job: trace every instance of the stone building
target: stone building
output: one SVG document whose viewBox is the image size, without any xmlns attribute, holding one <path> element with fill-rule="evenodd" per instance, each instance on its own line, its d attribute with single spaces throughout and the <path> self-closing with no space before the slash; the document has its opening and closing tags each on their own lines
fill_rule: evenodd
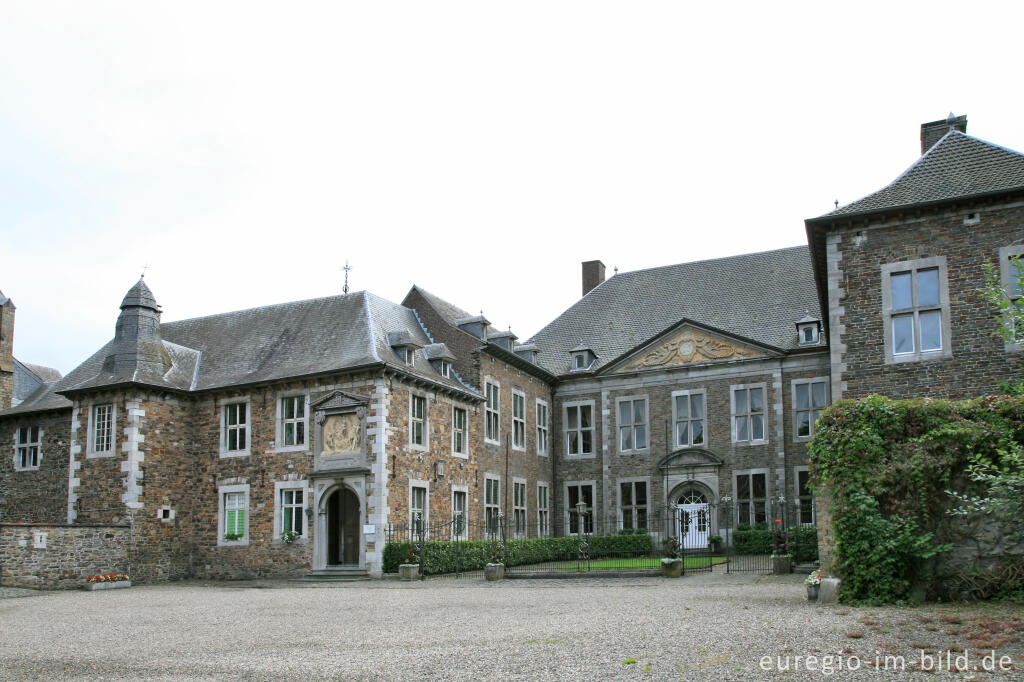
<svg viewBox="0 0 1024 682">
<path fill-rule="evenodd" d="M 711 535 L 780 518 L 791 524 L 815 524 L 816 507 L 807 490 L 806 447 L 819 412 L 834 399 L 867 395 L 961 397 L 991 392 L 1020 369 L 1020 353 L 991 335 L 993 313 L 979 295 L 986 262 L 996 263 L 1010 291 L 1015 256 L 1024 252 L 1024 156 L 967 135 L 964 116 L 922 125 L 922 157 L 886 188 L 806 223 L 807 246 L 616 274 L 607 280 L 600 260 L 583 263 L 583 297 L 527 341 L 414 285 L 400 305 L 363 292 L 162 324 L 158 303 L 142 280 L 124 296 L 113 339 L 65 377 L 13 360 L 13 303 L 0 299 L 0 449 L 13 454 L 0 460 L 0 555 L 4 550 L 3 522 L 114 526 L 130 530 L 134 578 L 145 581 L 197 577 L 379 575 L 387 527 L 420 525 L 447 537 L 493 526 L 502 514 L 509 536 L 558 535 L 640 528 L 677 536 L 685 546 L 705 546 Z M 819 528 L 829 533 L 823 505 L 818 504 Z"/>
</svg>

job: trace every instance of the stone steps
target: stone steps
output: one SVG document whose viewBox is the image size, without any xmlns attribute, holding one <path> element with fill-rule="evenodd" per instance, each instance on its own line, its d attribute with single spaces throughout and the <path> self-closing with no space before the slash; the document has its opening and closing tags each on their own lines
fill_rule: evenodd
<svg viewBox="0 0 1024 682">
<path fill-rule="evenodd" d="M 330 569 L 315 570 L 298 580 L 302 582 L 343 582 L 371 580 L 368 573 L 365 569 L 351 568 L 328 568 Z"/>
</svg>

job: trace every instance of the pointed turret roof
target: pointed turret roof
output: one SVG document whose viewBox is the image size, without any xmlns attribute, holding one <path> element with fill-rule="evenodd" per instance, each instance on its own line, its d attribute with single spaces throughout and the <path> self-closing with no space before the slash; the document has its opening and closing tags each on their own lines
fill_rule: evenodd
<svg viewBox="0 0 1024 682">
<path fill-rule="evenodd" d="M 141 279 L 127 292 L 119 308 L 123 310 L 129 307 L 142 307 L 151 309 L 157 312 L 161 312 L 160 307 L 151 291 L 145 283 L 143 278 L 139 278 Z"/>
</svg>

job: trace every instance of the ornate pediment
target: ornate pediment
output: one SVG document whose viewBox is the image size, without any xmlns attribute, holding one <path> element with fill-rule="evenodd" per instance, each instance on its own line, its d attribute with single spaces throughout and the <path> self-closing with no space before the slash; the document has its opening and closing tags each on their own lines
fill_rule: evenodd
<svg viewBox="0 0 1024 682">
<path fill-rule="evenodd" d="M 724 361 L 766 356 L 765 352 L 744 344 L 711 334 L 687 325 L 663 337 L 624 362 L 616 371 L 630 371 L 663 368 L 693 364 Z"/>
<path fill-rule="evenodd" d="M 365 417 L 369 398 L 336 390 L 310 404 L 314 419 L 314 470 L 326 470 L 360 468 L 366 466 L 366 434 Z"/>
<path fill-rule="evenodd" d="M 367 397 L 356 394 L 351 394 L 340 390 L 336 390 L 310 403 L 310 407 L 315 411 L 330 411 L 351 409 L 368 406 L 369 400 Z"/>
<path fill-rule="evenodd" d="M 689 469 L 701 467 L 720 467 L 724 463 L 721 459 L 708 450 L 697 448 L 685 448 L 676 451 L 666 456 L 659 464 L 659 468 L 664 470 L 679 469 Z"/>
</svg>

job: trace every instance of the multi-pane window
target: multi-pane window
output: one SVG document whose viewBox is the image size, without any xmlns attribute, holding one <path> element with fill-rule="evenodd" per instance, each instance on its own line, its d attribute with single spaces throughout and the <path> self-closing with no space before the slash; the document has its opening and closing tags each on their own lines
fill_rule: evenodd
<svg viewBox="0 0 1024 682">
<path fill-rule="evenodd" d="M 487 477 L 485 480 L 485 524 L 487 535 L 493 535 L 499 533 L 500 495 L 500 481 L 496 478 Z"/>
<path fill-rule="evenodd" d="M 767 494 L 765 473 L 743 473 L 736 476 L 736 489 L 737 521 L 752 525 L 766 522 L 767 518 L 766 507 Z"/>
<path fill-rule="evenodd" d="M 499 385 L 489 382 L 485 382 L 486 403 L 485 412 L 485 439 L 494 442 L 500 442 L 499 429 Z"/>
<path fill-rule="evenodd" d="M 548 405 L 542 401 L 537 401 L 536 405 L 537 423 L 536 427 L 537 433 L 536 437 L 537 447 L 537 453 L 542 455 L 547 453 L 548 431 Z"/>
<path fill-rule="evenodd" d="M 550 535 L 549 489 L 547 484 L 538 484 L 537 491 L 538 535 L 541 537 L 546 537 Z"/>
<path fill-rule="evenodd" d="M 566 417 L 565 421 L 566 437 L 566 451 L 568 455 L 578 455 L 593 454 L 593 437 L 594 429 L 592 404 L 578 404 L 576 405 L 567 405 L 565 409 Z"/>
<path fill-rule="evenodd" d="M 452 416 L 452 448 L 454 454 L 464 455 L 468 454 L 466 426 L 466 420 L 467 414 L 465 408 L 453 407 Z"/>
<path fill-rule="evenodd" d="M 1024 275 L 1024 245 L 1010 246 L 999 249 L 1000 265 L 1000 274 L 1006 296 L 1015 309 L 1011 309 L 1001 312 L 1000 316 L 1001 320 L 1009 329 L 1012 335 L 1012 342 L 1007 343 L 1007 350 L 1017 350 L 1024 336 L 1024 330 L 1017 329 L 1012 315 L 1022 307 L 1022 294 L 1022 281 Z"/>
<path fill-rule="evenodd" d="M 305 396 L 290 396 L 281 398 L 280 404 L 282 445 L 287 447 L 305 445 L 306 441 Z"/>
<path fill-rule="evenodd" d="M 513 391 L 512 396 L 513 411 L 512 415 L 513 435 L 513 440 L 512 444 L 514 448 L 521 449 L 525 449 L 525 395 L 519 392 Z"/>
<path fill-rule="evenodd" d="M 107 452 L 112 450 L 113 446 L 113 404 L 98 404 L 92 407 L 92 422 L 93 430 L 91 443 L 93 452 Z"/>
<path fill-rule="evenodd" d="M 674 430 L 676 447 L 686 447 L 698 445 L 705 445 L 706 419 L 705 394 L 701 392 L 687 392 L 673 393 L 674 405 L 673 404 L 675 426 Z"/>
<path fill-rule="evenodd" d="M 281 515 L 281 530 L 282 534 L 286 533 L 304 536 L 304 491 L 300 489 L 282 489 L 280 503 Z"/>
<path fill-rule="evenodd" d="M 425 396 L 411 395 L 410 420 L 410 444 L 418 446 L 425 446 L 425 421 L 426 400 Z"/>
<path fill-rule="evenodd" d="M 18 469 L 29 469 L 38 468 L 40 456 L 41 438 L 39 426 L 27 426 L 19 428 L 17 432 L 16 451 L 16 460 Z"/>
<path fill-rule="evenodd" d="M 419 535 L 425 531 L 426 516 L 427 510 L 427 488 L 419 486 L 412 486 L 410 498 L 410 513 L 411 529 L 414 535 Z"/>
<path fill-rule="evenodd" d="M 513 488 L 514 531 L 516 537 L 526 537 L 527 525 L 526 481 L 513 481 Z"/>
<path fill-rule="evenodd" d="M 942 331 L 939 286 L 939 268 L 928 268 L 890 274 L 890 284 L 892 295 L 892 303 L 891 330 L 894 355 L 914 353 L 918 349 L 923 352 L 941 350 L 942 346 Z"/>
<path fill-rule="evenodd" d="M 246 492 L 226 492 L 224 496 L 224 523 L 223 534 L 225 540 L 232 541 L 244 539 L 246 526 L 246 516 L 248 507 L 247 496 Z"/>
<path fill-rule="evenodd" d="M 452 503 L 453 529 L 452 533 L 453 539 L 466 539 L 468 536 L 468 531 L 466 511 L 467 509 L 467 492 L 462 490 L 454 490 L 452 494 Z"/>
<path fill-rule="evenodd" d="M 581 529 L 580 516 L 577 506 L 581 500 L 586 506 L 583 516 L 584 520 L 582 525 L 583 533 L 593 533 L 593 522 L 594 488 L 593 484 L 568 484 L 567 489 L 568 534 L 579 534 Z"/>
<path fill-rule="evenodd" d="M 733 404 L 733 442 L 756 442 L 765 440 L 765 406 L 764 397 L 765 389 L 761 387 L 737 387 L 732 390 Z"/>
<path fill-rule="evenodd" d="M 814 510 L 813 497 L 809 488 L 809 472 L 805 469 L 798 469 L 796 472 L 797 486 L 797 494 L 799 521 L 800 524 L 814 524 Z"/>
<path fill-rule="evenodd" d="M 223 406 L 223 414 L 224 450 L 228 452 L 243 451 L 247 449 L 247 403 L 231 403 Z"/>
<path fill-rule="evenodd" d="M 620 482 L 620 506 L 622 514 L 622 529 L 647 529 L 647 516 L 648 503 L 647 494 L 647 483 L 644 481 Z"/>
<path fill-rule="evenodd" d="M 814 434 L 814 424 L 827 405 L 826 379 L 813 379 L 793 381 L 794 414 L 795 422 L 795 434 L 797 438 L 809 437 Z"/>
<path fill-rule="evenodd" d="M 647 447 L 647 401 L 645 397 L 635 399 L 623 399 L 618 401 L 618 417 L 619 451 L 628 451 L 644 449 Z"/>
</svg>

